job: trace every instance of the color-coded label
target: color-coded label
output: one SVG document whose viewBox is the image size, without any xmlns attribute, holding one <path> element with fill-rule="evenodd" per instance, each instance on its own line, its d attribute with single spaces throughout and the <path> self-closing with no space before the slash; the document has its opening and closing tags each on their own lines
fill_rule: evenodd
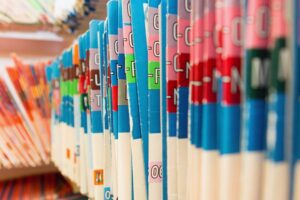
<svg viewBox="0 0 300 200">
<path fill-rule="evenodd" d="M 119 79 L 118 82 L 118 105 L 120 106 L 124 105 L 128 105 L 127 90 L 126 80 L 124 79 Z"/>
<path fill-rule="evenodd" d="M 94 170 L 94 185 L 103 185 L 104 183 L 104 173 L 103 169 L 98 169 L 100 170 Z"/>
<path fill-rule="evenodd" d="M 203 78 L 203 103 L 212 103 L 216 102 L 216 98 L 217 98 L 216 94 L 217 88 L 216 66 L 216 60 L 214 59 L 210 59 L 206 61 L 204 65 Z"/>
<path fill-rule="evenodd" d="M 243 20 L 241 14 L 241 7 L 240 5 L 236 5 L 235 7 L 232 6 L 228 8 L 226 6 L 226 15 L 224 15 L 225 18 L 223 24 L 224 22 L 223 33 L 223 49 L 222 53 L 224 58 L 231 57 L 240 57 L 242 53 L 241 49 L 243 42 L 242 28 L 243 24 Z"/>
<path fill-rule="evenodd" d="M 178 83 L 177 87 L 188 87 L 189 83 L 189 78 L 190 70 L 191 66 L 189 61 L 190 57 L 190 54 L 188 53 L 180 53 L 178 57 L 178 74 L 177 72 L 178 80 L 177 78 Z"/>
<path fill-rule="evenodd" d="M 101 111 L 102 109 L 102 100 L 100 90 L 94 90 L 90 91 L 90 101 L 91 111 Z"/>
<path fill-rule="evenodd" d="M 128 83 L 136 83 L 136 72 L 135 59 L 133 54 L 126 54 L 125 57 L 125 67 L 126 79 Z"/>
<path fill-rule="evenodd" d="M 127 54 L 131 54 L 135 53 L 133 51 L 133 37 L 132 30 L 131 26 L 124 26 L 123 29 L 124 39 L 123 37 L 124 45 L 124 50 L 126 53 Z"/>
<path fill-rule="evenodd" d="M 69 148 L 67 148 L 66 151 L 66 158 L 69 159 L 71 158 L 71 153 Z"/>
<path fill-rule="evenodd" d="M 191 69 L 191 74 L 194 74 L 193 78 L 190 80 L 191 90 L 191 99 L 193 103 L 194 104 L 198 104 L 196 105 L 202 104 L 203 94 L 203 84 L 202 79 L 203 73 L 201 69 L 203 68 L 203 62 L 199 63 L 193 67 Z"/>
<path fill-rule="evenodd" d="M 172 112 L 176 113 L 177 111 L 177 97 L 178 93 L 177 88 L 177 82 L 176 80 L 172 80 L 167 82 L 167 110 L 168 112 Z"/>
<path fill-rule="evenodd" d="M 247 22 L 246 20 L 247 25 L 246 40 L 245 39 L 246 47 L 247 48 L 263 48 L 267 47 L 268 43 L 269 34 L 270 34 L 269 28 L 270 20 L 270 1 L 261 0 L 257 0 L 255 1 L 248 1 L 247 14 Z"/>
<path fill-rule="evenodd" d="M 240 104 L 241 98 L 241 86 L 242 82 L 240 74 L 241 74 L 241 59 L 240 57 L 236 57 L 234 58 L 229 58 L 225 60 L 224 59 L 224 64 L 222 74 L 222 79 L 223 85 L 222 89 L 223 97 L 222 104 L 229 105 L 236 104 Z"/>
<path fill-rule="evenodd" d="M 118 35 L 109 35 L 109 47 L 110 45 L 109 51 L 110 59 L 113 60 L 118 60 Z"/>
<path fill-rule="evenodd" d="M 104 200 L 112 200 L 111 191 L 112 190 L 108 187 L 105 187 L 104 190 Z"/>
<path fill-rule="evenodd" d="M 159 62 L 149 62 L 148 65 L 148 88 L 151 89 L 160 89 L 160 66 Z"/>
<path fill-rule="evenodd" d="M 161 183 L 162 181 L 163 174 L 162 173 L 162 162 L 150 162 L 149 165 L 149 183 Z"/>
<path fill-rule="evenodd" d="M 270 66 L 271 63 L 269 55 L 269 51 L 265 49 L 255 49 L 253 50 L 248 50 L 246 54 L 247 56 L 246 63 L 247 61 L 246 66 L 247 66 L 245 74 L 246 74 L 246 94 L 247 98 L 263 99 L 267 97 L 268 93 L 269 74 Z"/>
<path fill-rule="evenodd" d="M 160 50 L 160 46 L 158 38 L 159 38 L 158 32 L 159 30 L 159 23 L 158 10 L 157 8 L 149 7 L 148 12 L 148 35 L 149 33 L 148 42 L 148 57 L 149 61 L 154 61 L 159 62 Z"/>
</svg>

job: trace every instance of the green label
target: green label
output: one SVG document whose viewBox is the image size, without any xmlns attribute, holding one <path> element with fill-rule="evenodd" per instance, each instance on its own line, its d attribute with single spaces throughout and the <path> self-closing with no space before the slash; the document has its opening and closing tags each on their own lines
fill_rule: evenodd
<svg viewBox="0 0 300 200">
<path fill-rule="evenodd" d="M 66 93 L 67 95 L 71 95 L 71 81 L 69 80 L 67 81 L 66 82 Z"/>
<path fill-rule="evenodd" d="M 82 111 L 86 111 L 89 110 L 90 104 L 89 106 L 89 101 L 88 94 L 84 93 L 86 94 L 82 94 L 81 97 L 81 101 L 80 106 L 81 104 L 81 109 Z"/>
<path fill-rule="evenodd" d="M 148 89 L 152 89 L 155 90 L 160 89 L 160 66 L 159 62 L 149 62 L 148 65 Z"/>
<path fill-rule="evenodd" d="M 246 98 L 255 99 L 263 99 L 267 97 L 268 93 L 269 81 L 271 65 L 271 62 L 269 50 L 263 49 L 265 50 L 259 49 L 253 49 L 251 50 L 247 50 L 246 59 Z"/>
<path fill-rule="evenodd" d="M 74 96 L 75 94 L 79 94 L 78 85 L 79 80 L 78 79 L 74 79 L 72 84 L 73 86 L 73 92 Z"/>
<path fill-rule="evenodd" d="M 67 88 L 66 81 L 62 81 L 62 79 L 60 83 L 61 92 L 61 96 L 66 96 L 67 94 Z"/>
<path fill-rule="evenodd" d="M 278 91 L 279 92 L 283 92 L 285 91 L 286 77 L 286 68 L 288 68 L 288 62 L 285 60 L 287 59 L 285 55 L 286 51 L 286 39 L 282 38 L 278 39 L 277 39 L 275 43 L 275 46 L 272 52 L 272 57 L 271 76 L 271 89 L 274 90 L 274 89 Z"/>
<path fill-rule="evenodd" d="M 136 70 L 135 59 L 133 54 L 127 54 L 129 55 L 125 55 L 125 70 L 127 83 L 136 83 Z"/>
</svg>

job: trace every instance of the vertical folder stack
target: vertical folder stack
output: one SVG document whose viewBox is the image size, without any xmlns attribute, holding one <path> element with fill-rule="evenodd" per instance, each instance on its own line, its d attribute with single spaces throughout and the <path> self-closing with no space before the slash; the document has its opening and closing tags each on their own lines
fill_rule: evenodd
<svg viewBox="0 0 300 200">
<path fill-rule="evenodd" d="M 213 200 L 252 200 L 258 199 L 271 200 L 299 199 L 299 156 L 298 103 L 299 99 L 298 62 L 299 43 L 298 38 L 298 1 L 294 0 L 294 27 L 289 22 L 286 0 L 112 0 L 107 1 L 107 18 L 90 20 L 88 29 L 50 63 L 27 66 L 15 57 L 15 66 L 7 69 L 8 77 L 21 100 L 21 110 L 13 100 L 4 81 L 0 81 L 0 97 L 3 102 L 0 107 L 0 164 L 8 168 L 14 166 L 32 166 L 53 161 L 60 171 L 76 185 L 81 193 L 92 199 L 151 200 L 192 200 L 196 199 Z M 9 146 L 12 141 L 18 145 Z"/>
</svg>

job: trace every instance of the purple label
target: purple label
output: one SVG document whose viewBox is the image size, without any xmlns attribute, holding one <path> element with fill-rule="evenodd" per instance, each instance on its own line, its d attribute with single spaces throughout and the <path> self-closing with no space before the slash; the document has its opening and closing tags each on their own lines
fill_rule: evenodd
<svg viewBox="0 0 300 200">
<path fill-rule="evenodd" d="M 90 49 L 89 54 L 90 54 L 89 57 L 89 64 L 90 70 L 95 69 L 99 69 L 99 63 L 100 65 L 99 60 L 100 62 L 99 57 L 98 49 Z"/>
<path fill-rule="evenodd" d="M 91 96 L 90 94 L 91 98 L 90 99 L 91 111 L 101 111 L 102 105 L 102 100 L 100 92 L 100 90 L 91 90 Z"/>
<path fill-rule="evenodd" d="M 177 30 L 178 23 L 177 22 L 177 16 L 175 15 L 170 14 L 168 15 L 167 16 L 167 46 L 170 47 L 176 47 L 177 49 L 177 41 L 178 37 Z"/>
<path fill-rule="evenodd" d="M 179 0 L 178 3 L 178 14 L 179 18 L 185 19 L 189 19 L 189 17 L 191 10 L 191 0 Z"/>
<path fill-rule="evenodd" d="M 158 9 L 156 8 L 149 7 L 148 12 L 148 30 L 150 35 L 153 34 L 158 34 L 159 28 L 159 20 Z"/>
</svg>

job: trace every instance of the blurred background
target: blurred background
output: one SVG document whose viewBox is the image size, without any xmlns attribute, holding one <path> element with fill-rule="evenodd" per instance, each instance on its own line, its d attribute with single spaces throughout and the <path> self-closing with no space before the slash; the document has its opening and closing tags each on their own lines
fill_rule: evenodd
<svg viewBox="0 0 300 200">
<path fill-rule="evenodd" d="M 34 63 L 46 62 L 52 60 L 71 44 L 76 37 L 84 32 L 88 27 L 88 22 L 94 18 L 105 18 L 106 14 L 106 2 L 102 0 L 0 0 L 0 67 L 1 81 L 4 80 L 5 84 L 8 88 L 9 94 L 14 97 L 15 112 L 20 112 L 20 117 L 27 131 L 13 130 L 6 131 L 21 136 L 25 132 L 38 132 L 35 127 L 27 128 L 31 126 L 30 117 L 27 113 L 26 106 L 22 101 L 15 86 L 10 79 L 6 69 L 22 63 L 22 66 Z M 58 173 L 58 169 L 47 159 L 37 164 L 27 165 L 20 163 L 18 164 L 14 163 L 12 158 L 8 158 L 9 154 L 0 149 L 0 164 L 0 199 L 17 199 L 17 197 L 21 197 L 29 199 L 56 199 L 60 198 L 81 199 L 85 197 L 72 195 L 76 189 L 72 183 L 64 178 Z M 14 142 L 14 138 L 0 138 L 7 142 Z M 15 154 L 16 158 L 24 156 L 12 150 Z M 5 148 L 16 148 L 8 144 L 6 145 L 2 143 Z M 50 144 L 50 138 L 46 142 Z M 3 166 L 3 161 L 7 164 Z"/>
</svg>

